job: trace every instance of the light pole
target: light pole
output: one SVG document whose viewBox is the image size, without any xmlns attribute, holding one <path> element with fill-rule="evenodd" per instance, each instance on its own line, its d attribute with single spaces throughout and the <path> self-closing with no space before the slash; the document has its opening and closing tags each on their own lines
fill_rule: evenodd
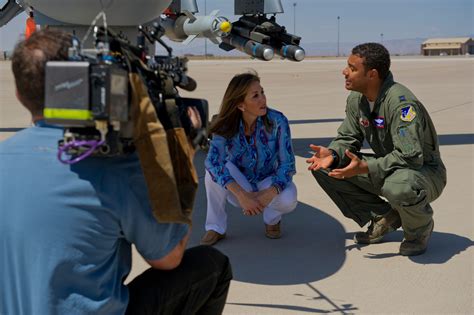
<svg viewBox="0 0 474 315">
<path fill-rule="evenodd" d="M 337 29 L 337 57 L 341 56 L 340 55 L 340 16 L 337 16 L 337 22 L 338 20 Z"/>
<path fill-rule="evenodd" d="M 381 44 L 383 44 L 383 35 L 385 34 L 381 33 L 380 35 L 381 39 Z"/>
<path fill-rule="evenodd" d="M 296 34 L 296 7 L 297 3 L 295 1 L 293 4 L 294 11 L 293 9 L 294 13 L 293 11 L 294 15 L 293 13 L 294 16 L 293 17 L 293 34 L 297 35 Z"/>
<path fill-rule="evenodd" d="M 204 44 L 204 56 L 206 60 L 208 55 L 207 50 L 207 39 L 205 36 L 204 41 L 205 41 Z M 207 0 L 204 0 L 204 14 L 206 17 L 207 13 Z"/>
</svg>

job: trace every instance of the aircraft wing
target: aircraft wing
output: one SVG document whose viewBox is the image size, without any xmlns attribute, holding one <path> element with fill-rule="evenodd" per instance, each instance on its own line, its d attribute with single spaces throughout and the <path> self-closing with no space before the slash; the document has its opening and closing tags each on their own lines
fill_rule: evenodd
<svg viewBox="0 0 474 315">
<path fill-rule="evenodd" d="M 3 6 L 0 10 L 0 27 L 4 26 L 5 25 L 23 11 L 23 8 L 17 3 L 13 0 L 8 0 Z"/>
</svg>

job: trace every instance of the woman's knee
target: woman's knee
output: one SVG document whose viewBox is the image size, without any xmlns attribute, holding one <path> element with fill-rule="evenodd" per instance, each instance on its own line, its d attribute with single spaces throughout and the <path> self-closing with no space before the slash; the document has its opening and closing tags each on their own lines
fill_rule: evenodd
<svg viewBox="0 0 474 315">
<path fill-rule="evenodd" d="M 295 184 L 292 182 L 288 184 L 288 185 L 281 193 L 281 194 L 276 197 L 277 199 L 275 203 L 275 205 L 278 209 L 280 212 L 285 213 L 293 211 L 296 208 L 297 204 L 297 190 Z"/>
</svg>

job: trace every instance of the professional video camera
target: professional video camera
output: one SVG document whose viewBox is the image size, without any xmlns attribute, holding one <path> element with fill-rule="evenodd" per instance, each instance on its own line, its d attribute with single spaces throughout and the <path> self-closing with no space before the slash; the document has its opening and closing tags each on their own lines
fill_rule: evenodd
<svg viewBox="0 0 474 315">
<path fill-rule="evenodd" d="M 45 95 L 45 107 L 44 114 L 46 123 L 64 127 L 64 138 L 60 140 L 58 157 L 63 163 L 72 164 L 90 156 L 112 156 L 134 152 L 133 129 L 129 72 L 137 73 L 145 85 L 158 117 L 165 130 L 182 127 L 194 145 L 203 147 L 207 144 L 208 104 L 206 100 L 180 97 L 177 87 L 190 91 L 196 89 L 196 82 L 187 75 L 187 58 L 172 57 L 172 50 L 160 38 L 165 32 L 157 23 L 147 28 L 139 27 L 138 45 L 133 45 L 120 35 L 102 27 L 95 27 L 96 48 L 91 50 L 81 49 L 78 39 L 73 39 L 73 45 L 69 50 L 69 61 L 49 61 L 46 66 Z M 147 57 L 146 51 L 145 38 L 152 43 L 158 42 L 167 50 L 168 55 Z M 64 159 L 63 154 L 70 155 L 69 159 Z"/>
</svg>

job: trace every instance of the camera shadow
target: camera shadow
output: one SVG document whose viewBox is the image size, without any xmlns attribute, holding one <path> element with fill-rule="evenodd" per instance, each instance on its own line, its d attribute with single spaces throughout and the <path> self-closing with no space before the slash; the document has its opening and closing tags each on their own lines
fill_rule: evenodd
<svg viewBox="0 0 474 315">
<path fill-rule="evenodd" d="M 243 215 L 240 209 L 227 204 L 228 224 L 227 237 L 214 246 L 230 257 L 233 267 L 234 279 L 243 282 L 271 285 L 285 285 L 309 283 L 328 277 L 337 272 L 342 266 L 346 257 L 346 251 L 345 244 L 346 232 L 341 224 L 337 220 L 320 210 L 304 203 L 299 202 L 295 210 L 282 218 L 282 238 L 274 240 L 266 238 L 264 234 L 265 229 L 262 216 L 248 217 Z M 196 197 L 193 216 L 193 231 L 190 239 L 189 246 L 197 246 L 201 237 L 205 232 L 206 206 L 205 186 L 203 181 L 205 152 L 198 152 L 194 161 L 198 172 L 199 180 L 199 187 Z"/>
</svg>

